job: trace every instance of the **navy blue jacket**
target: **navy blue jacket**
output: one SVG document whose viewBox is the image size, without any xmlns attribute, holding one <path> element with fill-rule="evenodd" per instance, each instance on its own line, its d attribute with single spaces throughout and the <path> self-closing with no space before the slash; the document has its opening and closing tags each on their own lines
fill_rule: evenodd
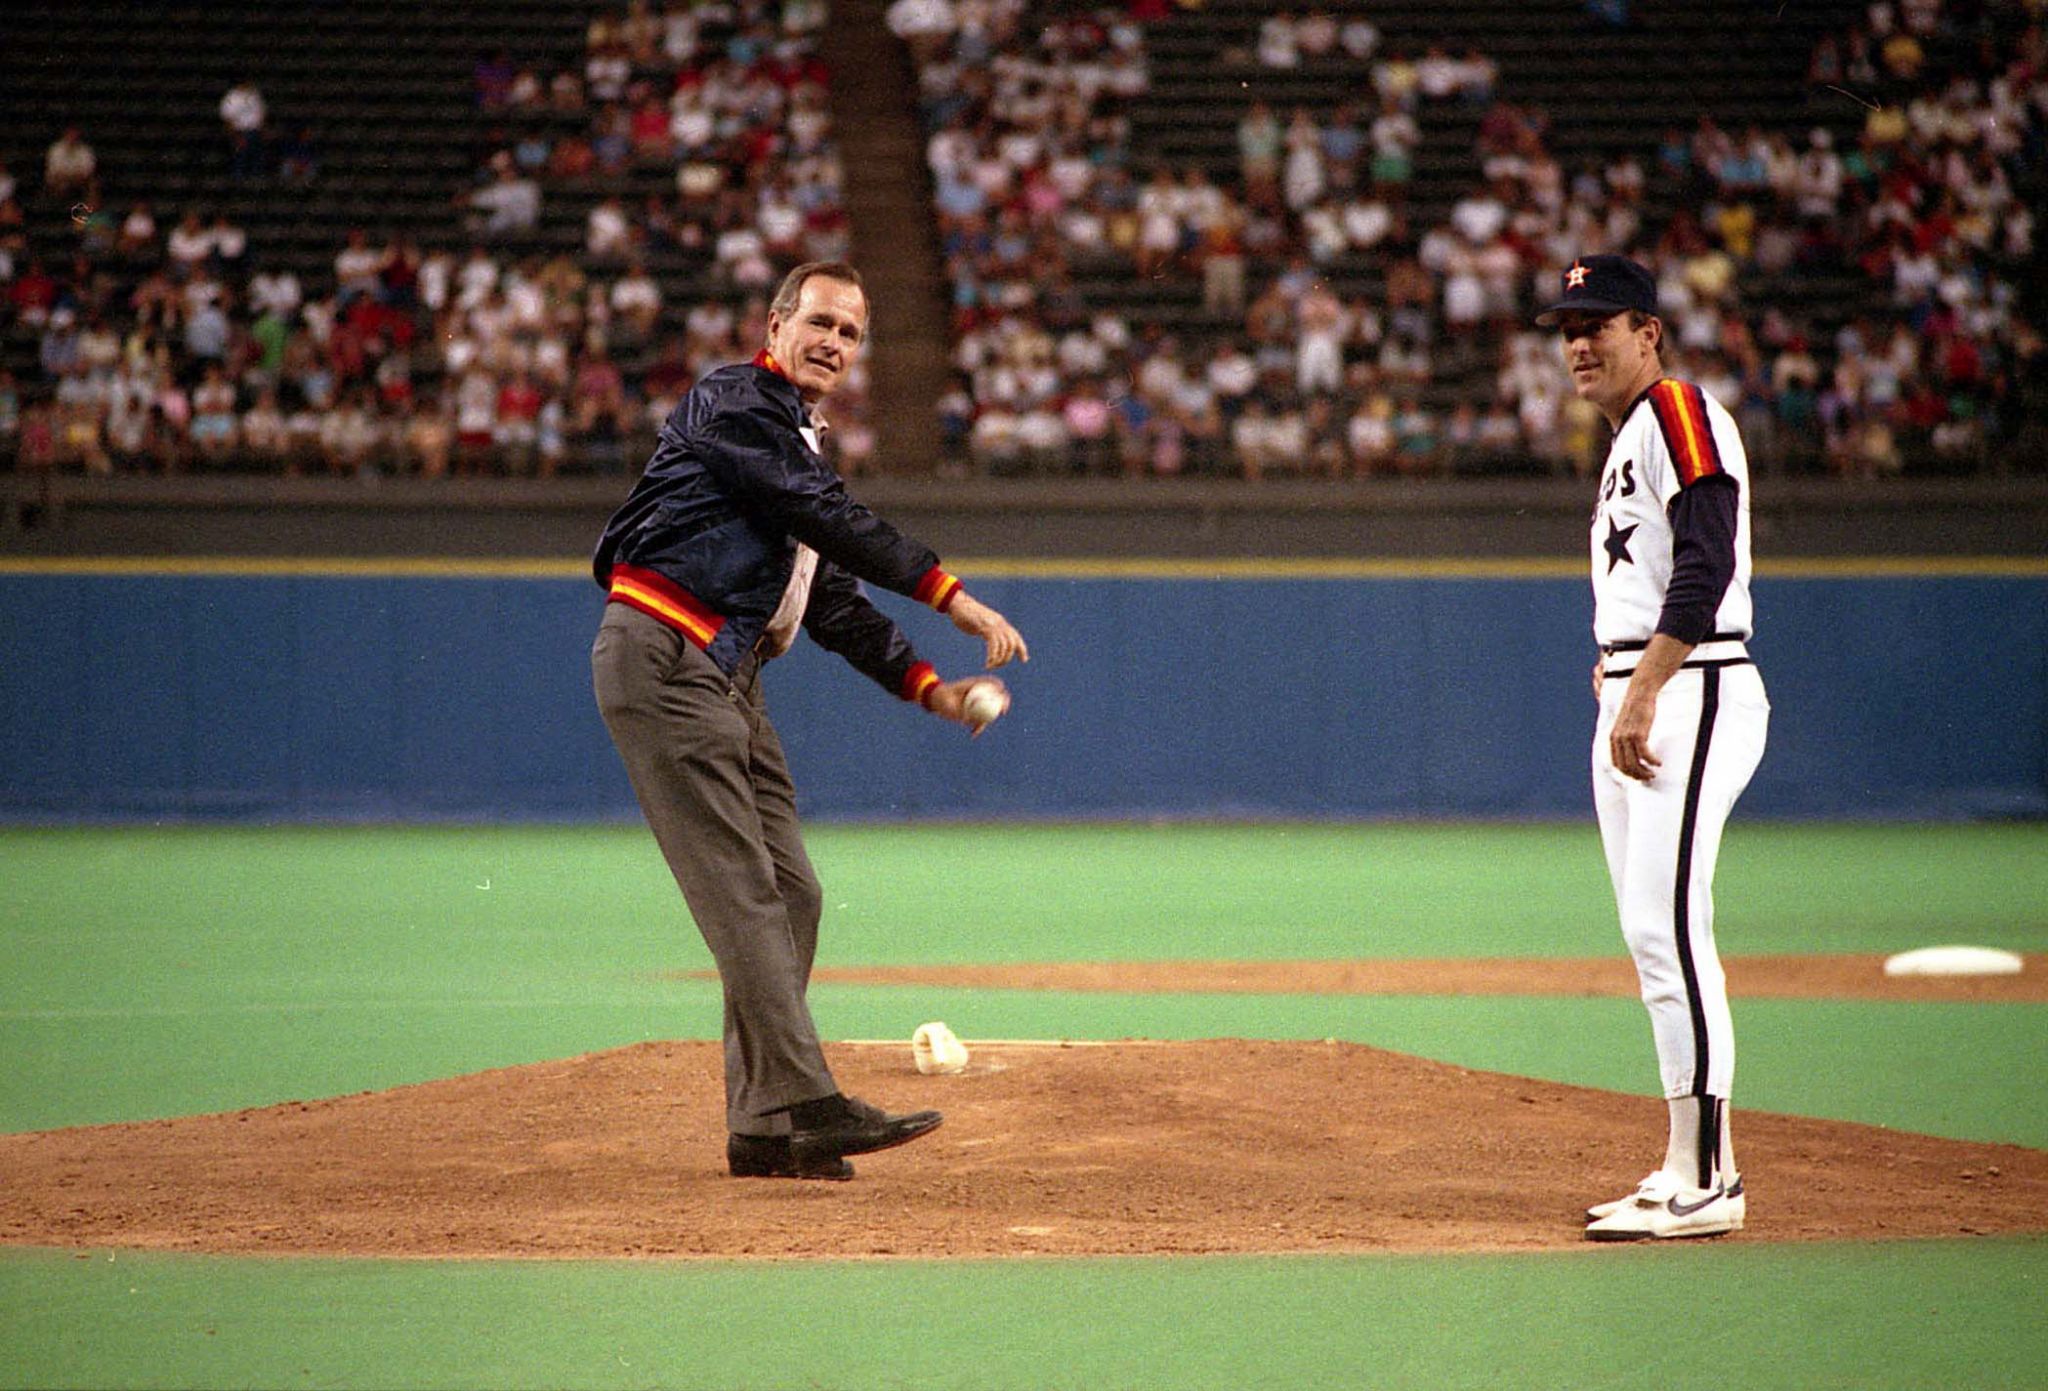
<svg viewBox="0 0 2048 1391">
<path fill-rule="evenodd" d="M 753 363 L 721 367 L 705 375 L 665 421 L 645 471 L 603 532 L 593 556 L 593 576 L 617 600 L 633 604 L 678 628 L 730 676 L 754 647 L 788 584 L 798 541 L 821 557 L 802 624 L 812 638 L 900 696 L 919 699 L 935 679 L 896 625 L 869 602 L 857 581 L 865 580 L 944 610 L 959 587 L 929 548 L 907 537 L 850 497 L 840 476 L 808 445 L 799 431 L 809 420 L 799 392 L 763 355 Z"/>
</svg>

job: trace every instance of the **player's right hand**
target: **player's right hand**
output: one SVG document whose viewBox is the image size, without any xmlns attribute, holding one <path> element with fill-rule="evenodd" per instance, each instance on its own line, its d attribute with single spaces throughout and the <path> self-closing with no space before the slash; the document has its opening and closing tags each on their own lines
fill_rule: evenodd
<svg viewBox="0 0 2048 1391">
<path fill-rule="evenodd" d="M 1610 732 L 1610 758 L 1615 768 L 1626 777 L 1645 783 L 1653 782 L 1662 761 L 1649 750 L 1655 709 L 1655 696 L 1641 697 L 1633 687 L 1624 699 Z"/>
</svg>

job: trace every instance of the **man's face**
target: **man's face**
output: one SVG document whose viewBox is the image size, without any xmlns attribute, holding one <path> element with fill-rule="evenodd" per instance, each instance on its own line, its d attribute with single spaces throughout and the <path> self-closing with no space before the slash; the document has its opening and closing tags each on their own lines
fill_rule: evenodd
<svg viewBox="0 0 2048 1391">
<path fill-rule="evenodd" d="M 864 341 L 868 310 L 863 292 L 852 283 L 814 274 L 803 282 L 795 309 L 787 316 L 771 313 L 769 320 L 769 351 L 806 401 L 816 402 L 836 388 L 852 366 Z"/>
<path fill-rule="evenodd" d="M 1654 378 L 1657 371 L 1655 349 L 1658 331 L 1650 320 L 1638 328 L 1630 328 L 1630 315 L 1625 311 L 1605 316 L 1595 311 L 1561 314 L 1556 327 L 1561 339 L 1565 361 L 1576 393 L 1612 417 L 1629 404 Z"/>
</svg>

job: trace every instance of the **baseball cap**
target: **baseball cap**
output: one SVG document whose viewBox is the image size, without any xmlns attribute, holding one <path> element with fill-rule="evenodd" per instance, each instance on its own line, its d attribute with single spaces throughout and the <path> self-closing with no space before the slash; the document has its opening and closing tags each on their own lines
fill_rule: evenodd
<svg viewBox="0 0 2048 1391">
<path fill-rule="evenodd" d="M 1550 328 L 1563 313 L 1576 311 L 1610 314 L 1632 309 L 1653 315 L 1658 313 L 1656 280 L 1649 270 L 1631 259 L 1619 255 L 1601 254 L 1577 258 L 1562 274 L 1562 297 L 1536 315 L 1536 324 Z"/>
</svg>

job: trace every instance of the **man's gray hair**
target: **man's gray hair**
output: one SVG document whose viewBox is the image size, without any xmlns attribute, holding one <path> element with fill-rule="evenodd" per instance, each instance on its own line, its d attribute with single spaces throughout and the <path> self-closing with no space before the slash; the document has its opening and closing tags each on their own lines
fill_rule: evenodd
<svg viewBox="0 0 2048 1391">
<path fill-rule="evenodd" d="M 866 297 L 864 283 L 858 269 L 844 261 L 814 261 L 795 266 L 781 281 L 769 305 L 770 316 L 786 317 L 794 312 L 798 304 L 804 283 L 814 276 L 822 276 L 847 283 L 861 291 L 865 303 Z"/>
</svg>

